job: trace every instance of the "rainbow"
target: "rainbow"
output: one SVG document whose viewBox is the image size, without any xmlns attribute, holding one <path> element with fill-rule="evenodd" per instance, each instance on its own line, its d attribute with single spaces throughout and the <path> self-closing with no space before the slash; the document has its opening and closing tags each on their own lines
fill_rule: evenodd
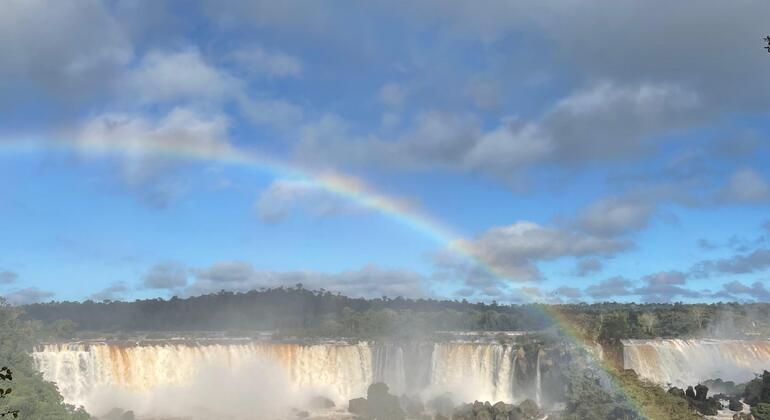
<svg viewBox="0 0 770 420">
<path fill-rule="evenodd" d="M 173 144 L 137 140 L 104 142 L 98 139 L 84 142 L 58 141 L 24 141 L 0 143 L 0 153 L 21 153 L 48 150 L 73 151 L 87 158 L 97 158 L 109 156 L 129 158 L 154 157 L 203 162 L 215 162 L 228 165 L 250 167 L 280 177 L 301 182 L 306 185 L 320 189 L 387 216 L 395 221 L 431 238 L 457 255 L 471 260 L 498 278 L 506 278 L 505 273 L 474 251 L 468 241 L 463 240 L 450 228 L 404 200 L 399 200 L 378 192 L 359 178 L 329 170 L 316 171 L 287 163 L 255 152 L 240 149 L 227 145 L 188 146 L 181 143 Z M 595 354 L 590 343 L 582 339 L 571 321 L 559 311 L 547 305 L 535 305 L 545 316 L 553 320 L 560 328 L 568 339 L 578 345 L 584 354 L 591 358 L 594 364 L 602 369 L 616 389 L 623 391 L 623 388 L 613 374 L 614 368 Z M 519 294 L 529 302 L 537 302 L 542 297 L 526 288 L 519 288 Z M 624 391 L 627 401 L 632 403 L 640 414 L 644 414 L 639 405 Z"/>
</svg>

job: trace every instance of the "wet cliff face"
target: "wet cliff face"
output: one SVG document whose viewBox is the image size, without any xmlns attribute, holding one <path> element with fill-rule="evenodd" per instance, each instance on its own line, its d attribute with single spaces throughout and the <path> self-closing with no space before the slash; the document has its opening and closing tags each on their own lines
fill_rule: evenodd
<svg viewBox="0 0 770 420">
<path fill-rule="evenodd" d="M 342 343 L 317 344 L 244 342 L 229 344 L 157 344 L 129 346 L 103 343 L 81 344 L 52 344 L 41 347 L 33 354 L 36 364 L 46 379 L 57 383 L 66 401 L 96 410 L 107 409 L 104 399 L 114 397 L 123 408 L 156 409 L 150 401 L 152 396 L 173 388 L 176 395 L 213 375 L 222 377 L 222 388 L 232 387 L 234 392 L 260 389 L 266 375 L 280 379 L 271 386 L 270 392 L 279 392 L 276 388 L 283 387 L 280 395 L 292 395 L 292 399 L 302 395 L 325 395 L 340 403 L 364 395 L 369 384 L 376 382 L 386 382 L 394 394 L 420 395 L 426 398 L 450 392 L 458 402 L 480 400 L 515 402 L 528 398 L 554 400 L 553 392 L 543 391 L 543 384 L 552 384 L 558 376 L 558 359 L 545 351 L 531 348 L 529 353 L 513 344 L 453 342 L 431 343 L 348 344 Z M 254 372 L 245 376 L 239 372 Z"/>
<path fill-rule="evenodd" d="M 659 339 L 655 340 L 623 340 L 623 353 L 624 367 L 635 371 L 641 377 L 663 385 L 671 385 L 681 387 L 700 383 L 708 379 L 720 378 L 726 381 L 745 382 L 753 378 L 754 374 L 770 367 L 770 341 L 762 340 L 724 340 L 692 339 L 686 340 L 674 339 L 668 340 Z"/>
</svg>

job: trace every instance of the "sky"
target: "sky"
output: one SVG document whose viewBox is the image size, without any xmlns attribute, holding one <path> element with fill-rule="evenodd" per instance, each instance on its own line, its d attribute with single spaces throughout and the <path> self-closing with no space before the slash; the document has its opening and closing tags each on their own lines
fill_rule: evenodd
<svg viewBox="0 0 770 420">
<path fill-rule="evenodd" d="M 0 19 L 0 293 L 12 304 L 60 300 L 133 300 L 297 285 L 366 297 L 395 296 L 505 302 L 665 302 L 770 301 L 770 58 L 762 38 L 770 33 L 769 2 L 705 0 L 697 3 L 614 0 L 527 2 L 512 0 L 268 1 L 6 0 Z"/>
</svg>

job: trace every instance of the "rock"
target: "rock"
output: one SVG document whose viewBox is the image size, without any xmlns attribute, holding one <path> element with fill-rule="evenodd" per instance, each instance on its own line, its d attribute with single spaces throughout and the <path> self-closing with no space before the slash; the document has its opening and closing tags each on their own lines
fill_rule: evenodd
<svg viewBox="0 0 770 420">
<path fill-rule="evenodd" d="M 525 420 L 525 417 L 523 413 L 519 407 L 514 407 L 509 413 L 509 420 Z"/>
<path fill-rule="evenodd" d="M 376 383 L 369 386 L 367 393 L 367 406 L 368 415 L 379 420 L 405 420 L 405 414 L 399 402 L 398 397 L 391 395 L 388 391 L 388 386 L 383 383 Z"/>
<path fill-rule="evenodd" d="M 718 410 L 722 408 L 722 404 L 713 398 L 709 398 L 705 400 L 690 400 L 690 404 L 695 410 L 704 415 L 714 416 L 718 414 Z"/>
<path fill-rule="evenodd" d="M 494 420 L 509 420 L 509 417 L 507 413 L 505 414 L 499 413 L 494 416 Z"/>
<path fill-rule="evenodd" d="M 314 396 L 308 401 L 307 408 L 315 410 L 320 409 L 329 409 L 335 407 L 335 403 L 331 399 L 321 396 Z"/>
<path fill-rule="evenodd" d="M 296 413 L 296 417 L 302 419 L 308 418 L 310 415 L 311 414 L 307 411 L 300 411 Z"/>
<path fill-rule="evenodd" d="M 688 386 L 688 387 L 685 392 L 686 397 L 690 399 L 695 399 L 696 397 L 695 391 L 694 391 L 692 386 Z"/>
<path fill-rule="evenodd" d="M 357 398 L 349 400 L 348 412 L 361 416 L 367 416 L 369 411 L 369 407 L 367 399 L 363 398 Z"/>
<path fill-rule="evenodd" d="M 480 412 L 485 408 L 483 403 L 479 401 L 474 401 L 472 410 L 474 414 L 478 414 Z"/>
<path fill-rule="evenodd" d="M 708 387 L 702 384 L 695 385 L 696 399 L 702 401 L 706 401 L 706 400 L 708 396 Z"/>
<path fill-rule="evenodd" d="M 749 413 L 735 413 L 732 418 L 734 419 L 732 420 L 755 420 L 753 416 Z"/>
<path fill-rule="evenodd" d="M 526 399 L 519 405 L 519 409 L 524 419 L 536 419 L 542 416 L 538 406 L 534 401 L 530 399 Z"/>
<path fill-rule="evenodd" d="M 478 420 L 493 420 L 494 418 L 491 412 L 484 408 L 483 410 L 479 411 L 476 415 L 475 419 Z"/>
<path fill-rule="evenodd" d="M 379 383 L 374 383 L 369 386 L 367 390 L 367 400 L 377 399 L 379 397 L 383 397 L 389 395 L 389 388 L 386 383 L 378 382 Z"/>
<path fill-rule="evenodd" d="M 733 397 L 734 398 L 730 398 L 728 406 L 729 410 L 734 411 L 742 411 L 744 407 L 742 402 L 737 398 Z"/>
<path fill-rule="evenodd" d="M 685 391 L 680 388 L 676 387 L 671 387 L 667 392 L 672 395 L 673 395 L 682 399 L 686 399 Z"/>
<path fill-rule="evenodd" d="M 499 401 L 493 405 L 492 408 L 492 412 L 495 414 L 507 414 L 508 412 L 505 402 Z"/>
</svg>

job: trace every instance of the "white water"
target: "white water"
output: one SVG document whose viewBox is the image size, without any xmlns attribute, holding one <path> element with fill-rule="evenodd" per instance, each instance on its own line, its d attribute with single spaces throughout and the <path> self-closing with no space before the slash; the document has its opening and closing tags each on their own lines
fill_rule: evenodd
<svg viewBox="0 0 770 420">
<path fill-rule="evenodd" d="M 623 342 L 624 367 L 635 371 L 642 377 L 662 385 L 685 386 L 694 385 L 705 380 L 720 378 L 726 381 L 744 382 L 754 378 L 754 374 L 766 369 L 770 370 L 770 341 L 762 340 L 727 340 L 693 339 L 684 340 L 676 339 L 657 339 L 655 340 L 627 340 Z"/>
<path fill-rule="evenodd" d="M 515 351 L 509 346 L 496 343 L 438 343 L 427 347 L 403 348 L 397 345 L 343 344 L 297 344 L 249 342 L 233 344 L 160 344 L 125 346 L 102 343 L 47 344 L 32 354 L 44 378 L 57 384 L 66 402 L 83 406 L 90 412 L 100 415 L 114 406 L 135 410 L 138 414 L 189 415 L 185 410 L 193 398 L 220 399 L 223 407 L 230 409 L 229 417 L 217 413 L 217 418 L 240 418 L 238 410 L 252 413 L 256 409 L 263 410 L 266 404 L 276 406 L 298 405 L 302 399 L 312 395 L 324 395 L 345 406 L 348 399 L 366 395 L 368 384 L 384 380 L 397 395 L 407 390 L 427 397 L 450 391 L 460 400 L 514 401 L 513 386 L 513 362 Z M 213 414 L 218 409 L 200 401 Z M 267 400 L 260 400 L 258 396 L 268 396 Z"/>
<path fill-rule="evenodd" d="M 537 355 L 536 364 L 536 402 L 538 406 L 541 406 L 541 401 L 542 397 L 541 396 L 542 392 L 541 379 L 541 369 L 540 365 L 541 355 L 541 351 L 538 351 Z"/>
</svg>

